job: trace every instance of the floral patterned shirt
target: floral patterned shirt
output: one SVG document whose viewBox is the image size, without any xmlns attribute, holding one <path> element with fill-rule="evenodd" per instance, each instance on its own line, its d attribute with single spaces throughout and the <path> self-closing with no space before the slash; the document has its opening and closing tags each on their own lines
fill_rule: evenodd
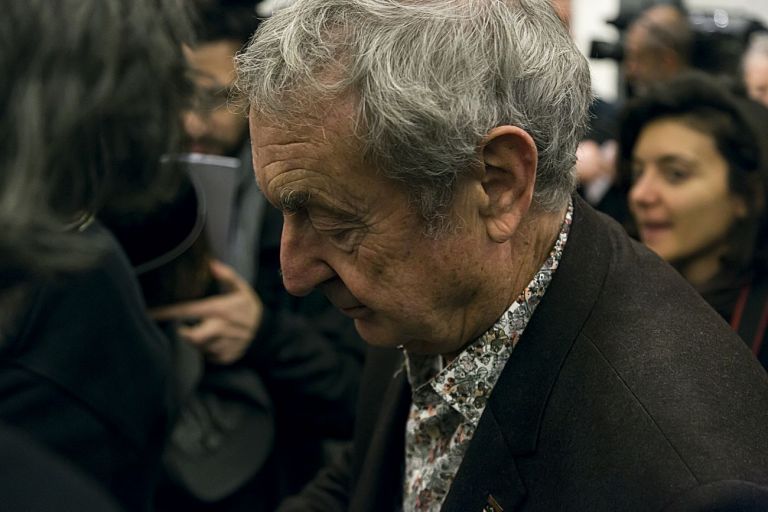
<svg viewBox="0 0 768 512">
<path fill-rule="evenodd" d="M 488 331 L 466 348 L 444 368 L 441 356 L 405 354 L 407 375 L 412 389 L 412 403 L 406 427 L 406 443 L 403 511 L 438 511 L 447 494 L 492 391 L 517 342 L 545 292 L 560 261 L 567 239 L 574 207 L 570 204 L 556 242 L 546 261 L 524 290 L 501 317 Z"/>
</svg>

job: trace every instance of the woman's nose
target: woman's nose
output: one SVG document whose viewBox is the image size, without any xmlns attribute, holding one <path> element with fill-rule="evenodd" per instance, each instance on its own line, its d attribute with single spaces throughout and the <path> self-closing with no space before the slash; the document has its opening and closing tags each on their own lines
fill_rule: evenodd
<svg viewBox="0 0 768 512">
<path fill-rule="evenodd" d="M 657 201 L 659 196 L 657 183 L 652 173 L 653 172 L 645 171 L 640 177 L 636 179 L 629 192 L 629 200 L 631 205 L 640 206 L 647 206 L 652 204 Z"/>
</svg>

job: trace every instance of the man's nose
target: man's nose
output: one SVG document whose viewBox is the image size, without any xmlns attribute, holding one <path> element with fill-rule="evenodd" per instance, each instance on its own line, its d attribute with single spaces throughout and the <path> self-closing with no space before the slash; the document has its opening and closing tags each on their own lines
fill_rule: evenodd
<svg viewBox="0 0 768 512">
<path fill-rule="evenodd" d="M 311 227 L 297 215 L 286 215 L 284 222 L 281 240 L 280 258 L 283 281 L 286 290 L 293 295 L 300 296 L 307 295 L 320 284 L 335 276 L 335 272 L 324 259 L 323 255 L 324 247 L 323 241 Z"/>
<path fill-rule="evenodd" d="M 187 110 L 182 113 L 182 123 L 185 133 L 192 139 L 200 138 L 207 132 L 207 124 L 206 120 L 198 111 L 192 110 Z"/>
<path fill-rule="evenodd" d="M 641 74 L 640 70 L 640 66 L 638 60 L 634 56 L 625 54 L 624 62 L 622 64 L 624 76 L 625 80 L 630 83 L 633 83 L 639 80 Z"/>
</svg>

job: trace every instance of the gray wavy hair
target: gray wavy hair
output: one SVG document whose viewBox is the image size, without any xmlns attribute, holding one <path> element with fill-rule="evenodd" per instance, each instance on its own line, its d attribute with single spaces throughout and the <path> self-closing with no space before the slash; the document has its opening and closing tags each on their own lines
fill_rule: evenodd
<svg viewBox="0 0 768 512">
<path fill-rule="evenodd" d="M 387 176 L 408 186 L 413 204 L 434 233 L 450 226 L 449 212 L 457 179 L 477 165 L 481 139 L 494 127 L 508 124 L 520 127 L 533 136 L 539 155 L 534 206 L 548 212 L 563 208 L 575 186 L 574 168 L 576 147 L 584 132 L 591 95 L 588 65 L 547 0 L 299 0 L 263 23 L 245 50 L 237 58 L 239 95 L 257 115 L 288 122 L 304 119 L 313 106 L 351 92 L 358 100 L 358 134 L 362 141 L 364 156 Z"/>
</svg>

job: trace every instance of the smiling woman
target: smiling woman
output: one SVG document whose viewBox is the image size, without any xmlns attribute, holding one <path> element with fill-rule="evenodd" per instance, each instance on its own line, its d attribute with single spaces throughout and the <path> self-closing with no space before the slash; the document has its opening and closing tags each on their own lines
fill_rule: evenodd
<svg viewBox="0 0 768 512">
<path fill-rule="evenodd" d="M 620 145 L 622 175 L 631 177 L 629 204 L 640 240 L 675 267 L 742 336 L 766 366 L 768 361 L 763 339 L 768 312 L 768 285 L 763 284 L 765 271 L 764 252 L 766 156 L 761 129 L 768 126 L 768 113 L 757 104 L 734 97 L 712 79 L 701 75 L 686 75 L 650 90 L 649 94 L 629 104 L 624 113 Z"/>
</svg>

